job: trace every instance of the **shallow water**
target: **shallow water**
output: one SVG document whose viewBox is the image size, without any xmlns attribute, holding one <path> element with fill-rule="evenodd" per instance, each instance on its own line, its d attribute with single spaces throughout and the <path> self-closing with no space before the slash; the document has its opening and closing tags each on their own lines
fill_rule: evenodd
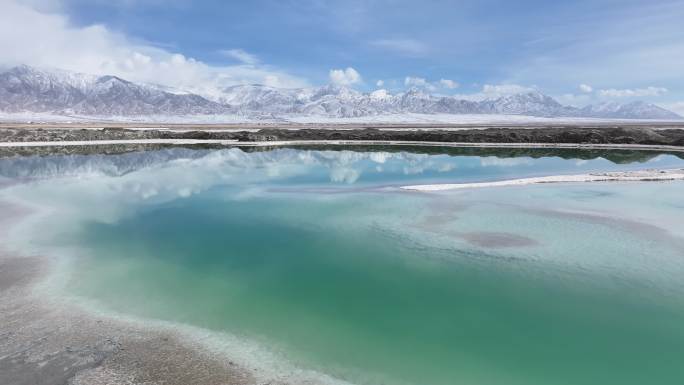
<svg viewBox="0 0 684 385">
<path fill-rule="evenodd" d="M 68 251 L 74 257 L 65 291 L 121 313 L 178 322 L 242 336 L 277 351 L 285 360 L 358 384 L 675 384 L 684 377 L 684 211 L 684 183 L 575 184 L 497 188 L 426 194 L 398 191 L 394 186 L 418 183 L 494 180 L 539 175 L 662 167 L 684 167 L 684 161 L 672 155 L 601 153 L 619 164 L 585 153 L 529 154 L 446 150 L 404 149 L 399 152 L 314 150 L 305 148 L 255 152 L 233 149 L 212 151 L 172 149 L 130 154 L 8 158 L 0 160 L 0 174 L 9 180 L 32 180 L 3 189 L 2 194 L 53 209 L 24 241 L 39 249 Z"/>
</svg>

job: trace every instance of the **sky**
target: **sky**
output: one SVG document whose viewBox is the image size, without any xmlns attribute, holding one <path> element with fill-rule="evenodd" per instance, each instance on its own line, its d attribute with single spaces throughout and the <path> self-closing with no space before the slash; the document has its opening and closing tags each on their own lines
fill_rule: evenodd
<svg viewBox="0 0 684 385">
<path fill-rule="evenodd" d="M 506 1 L 490 0 L 438 1 L 368 0 L 364 1 L 280 0 L 227 1 L 223 0 L 0 0 L 0 66 L 25 64 L 99 74 L 114 74 L 130 80 L 162 84 L 208 95 L 227 85 L 256 83 L 279 87 L 305 87 L 333 83 L 367 91 L 383 88 L 396 93 L 411 87 L 422 87 L 434 93 L 478 98 L 535 89 L 550 95 L 565 104 L 584 105 L 599 101 L 647 100 L 684 113 L 684 0 L 604 0 L 548 1 L 532 0 Z"/>
</svg>

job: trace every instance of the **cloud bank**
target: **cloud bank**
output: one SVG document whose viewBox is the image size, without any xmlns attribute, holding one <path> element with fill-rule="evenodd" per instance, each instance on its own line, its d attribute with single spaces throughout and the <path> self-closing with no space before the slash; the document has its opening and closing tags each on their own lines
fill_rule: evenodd
<svg viewBox="0 0 684 385">
<path fill-rule="evenodd" d="M 316 73 L 316 79 L 323 83 L 327 68 L 340 68 L 334 61 L 353 64 L 355 68 L 332 69 L 328 75 L 334 85 L 387 88 L 396 91 L 403 87 L 418 87 L 429 91 L 452 94 L 460 85 L 452 76 L 464 84 L 464 98 L 479 99 L 529 91 L 537 88 L 519 85 L 537 84 L 555 97 L 581 104 L 611 98 L 648 98 L 672 104 L 681 101 L 681 89 L 684 82 L 680 63 L 684 62 L 684 29 L 676 26 L 684 14 L 683 2 L 678 1 L 627 3 L 620 7 L 609 7 L 588 3 L 586 16 L 575 22 L 550 22 L 542 38 L 520 26 L 520 15 L 509 19 L 515 28 L 509 28 L 508 19 L 491 26 L 493 32 L 514 32 L 511 37 L 525 42 L 508 57 L 505 50 L 495 50 L 495 59 L 488 59 L 481 49 L 489 51 L 505 40 L 503 33 L 473 34 L 486 20 L 465 14 L 462 22 L 449 24 L 455 29 L 445 29 L 432 18 L 420 21 L 402 19 L 411 15 L 380 2 L 351 2 L 355 5 L 319 2 L 317 7 L 287 5 L 278 10 L 292 12 L 282 18 L 289 23 L 279 25 L 285 39 L 292 28 L 291 21 L 300 21 L 306 28 L 306 39 L 326 31 L 318 23 L 334 29 L 350 45 L 345 48 L 322 40 L 325 51 L 333 49 L 341 56 L 326 54 L 332 62 L 316 69 L 307 56 L 296 66 L 298 71 Z M 99 24 L 78 26 L 67 15 L 69 0 L 0 0 L 0 68 L 21 64 L 96 74 L 112 74 L 135 82 L 156 83 L 216 98 L 224 87 L 237 84 L 263 84 L 275 87 L 306 87 L 311 85 L 307 80 L 267 63 L 252 52 L 249 42 L 211 48 L 210 58 L 222 57 L 226 64 L 209 63 L 186 55 L 178 50 L 149 43 Z M 93 3 L 112 3 L 132 9 L 151 3 L 170 8 L 170 3 L 159 0 L 146 1 L 118 0 L 107 2 L 100 0 Z M 454 17 L 457 12 L 446 12 L 449 7 L 414 5 L 434 16 Z M 359 57 L 359 47 L 368 58 L 380 57 L 393 63 L 366 61 Z M 467 73 L 470 66 L 478 66 L 485 75 L 475 77 Z M 255 33 L 262 33 L 275 41 L 274 35 L 260 25 Z M 357 68 L 369 79 L 385 79 L 365 84 Z M 301 12 L 309 12 L 304 20 L 296 19 Z M 290 39 L 299 45 L 309 47 L 303 41 Z M 252 18 L 249 23 L 258 24 L 259 18 Z M 417 73 L 422 76 L 403 76 Z"/>
<path fill-rule="evenodd" d="M 412 76 L 408 76 L 404 78 L 404 86 L 410 88 L 423 88 L 431 92 L 436 91 L 440 89 L 447 90 L 452 90 L 457 88 L 461 85 L 459 83 L 453 80 L 443 78 L 435 82 L 431 82 L 426 79 L 421 77 Z"/>
<path fill-rule="evenodd" d="M 612 88 L 599 90 L 599 94 L 604 97 L 620 98 L 627 97 L 639 97 L 660 96 L 666 94 L 668 91 L 668 89 L 663 87 L 655 87 L 651 86 L 646 88 L 628 89 L 616 89 Z"/>
<path fill-rule="evenodd" d="M 333 84 L 343 86 L 347 86 L 359 83 L 362 81 L 361 75 L 353 68 L 349 67 L 345 69 L 334 69 L 330 70 L 329 74 L 330 82 Z"/>
<path fill-rule="evenodd" d="M 162 84 L 208 96 L 216 95 L 223 87 L 236 84 L 260 83 L 278 87 L 300 87 L 309 85 L 307 81 L 271 66 L 260 64 L 256 57 L 242 50 L 236 49 L 226 50 L 222 54 L 239 61 L 238 65 L 214 66 L 184 55 L 143 42 L 139 42 L 102 25 L 91 25 L 83 27 L 73 25 L 65 15 L 58 13 L 59 1 L 49 7 L 42 3 L 1 0 L 0 25 L 0 65 L 7 67 L 23 64 L 46 68 L 58 68 L 92 74 L 110 74 L 138 82 Z"/>
<path fill-rule="evenodd" d="M 584 84 L 580 84 L 579 87 L 580 90 L 585 93 L 589 93 L 593 92 L 593 87 L 589 86 L 591 85 Z"/>
<path fill-rule="evenodd" d="M 260 60 L 256 56 L 245 51 L 241 49 L 227 49 L 225 50 L 220 50 L 219 53 L 226 57 L 234 59 L 241 63 L 251 65 L 259 64 Z"/>
</svg>

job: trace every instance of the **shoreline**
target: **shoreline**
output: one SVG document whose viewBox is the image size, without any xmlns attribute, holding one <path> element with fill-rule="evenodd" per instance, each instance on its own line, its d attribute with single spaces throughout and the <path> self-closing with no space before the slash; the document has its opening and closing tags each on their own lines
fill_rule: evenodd
<svg viewBox="0 0 684 385">
<path fill-rule="evenodd" d="M 163 368 L 175 367 L 188 371 L 188 376 L 204 375 L 208 378 L 238 384 L 251 384 L 255 382 L 248 369 L 227 366 L 193 347 L 170 329 L 145 327 L 87 310 L 60 294 L 51 293 L 46 289 L 56 277 L 60 262 L 53 256 L 27 254 L 1 247 L 0 255 L 0 383 L 11 385 L 90 384 L 122 384 L 147 381 L 182 385 L 182 372 L 175 370 L 167 374 Z M 12 213 L 0 220 L 0 225 L 6 235 L 42 213 L 21 208 L 14 203 L 2 201 L 3 211 Z M 213 369 L 213 374 L 196 372 L 202 366 Z"/>
<path fill-rule="evenodd" d="M 341 125 L 329 127 L 315 126 L 298 129 L 290 127 L 258 127 L 244 126 L 234 129 L 199 126 L 152 128 L 131 126 L 91 129 L 20 127 L 0 128 L 0 146 L 8 147 L 63 145 L 125 144 L 146 143 L 169 144 L 235 144 L 245 146 L 267 146 L 321 144 L 395 144 L 455 146 L 500 146 L 570 147 L 589 146 L 608 148 L 660 148 L 675 150 L 684 149 L 684 125 L 675 127 L 658 127 L 654 125 L 626 125 L 617 124 L 604 126 L 569 125 L 565 126 L 509 126 L 497 127 L 472 125 L 458 128 L 452 127 L 421 127 L 413 125 L 398 125 L 387 127 L 373 125 L 353 127 Z"/>
<path fill-rule="evenodd" d="M 178 385 L 207 384 L 253 385 L 267 383 L 275 385 L 314 384 L 345 384 L 322 373 L 297 368 L 278 355 L 253 342 L 224 333 L 166 321 L 142 318 L 112 312 L 61 291 L 65 257 L 38 255 L 10 250 L 3 246 L 0 250 L 0 383 L 10 385 L 50 385 L 59 384 L 82 385 L 121 385 L 134 383 Z M 6 215 L 0 219 L 3 238 L 43 213 L 26 209 L 22 205 L 2 199 L 0 207 Z"/>
<path fill-rule="evenodd" d="M 108 145 L 135 144 L 158 144 L 181 145 L 213 144 L 228 145 L 240 143 L 236 140 L 206 140 L 184 139 L 124 139 L 120 140 L 95 140 L 73 141 L 39 141 L 17 142 L 0 142 L 0 148 L 25 147 L 42 147 L 65 146 Z"/>
<path fill-rule="evenodd" d="M 448 183 L 400 186 L 400 190 L 427 192 L 465 189 L 516 186 L 525 186 L 539 184 L 580 183 L 625 182 L 655 182 L 678 181 L 684 180 L 684 169 L 652 169 L 648 170 L 603 172 L 569 175 L 557 175 L 538 177 L 522 178 L 488 182 L 458 183 Z"/>
<path fill-rule="evenodd" d="M 518 143 L 496 142 L 446 142 L 424 141 L 380 140 L 295 140 L 255 141 L 247 142 L 234 139 L 124 139 L 122 140 L 93 140 L 71 141 L 40 141 L 18 142 L 0 142 L 0 148 L 53 147 L 118 145 L 133 144 L 143 145 L 148 144 L 183 145 L 220 145 L 234 147 L 267 147 L 319 145 L 354 146 L 414 146 L 437 147 L 507 148 L 588 149 L 665 151 L 684 152 L 684 147 L 671 145 L 626 144 L 582 143 Z"/>
</svg>

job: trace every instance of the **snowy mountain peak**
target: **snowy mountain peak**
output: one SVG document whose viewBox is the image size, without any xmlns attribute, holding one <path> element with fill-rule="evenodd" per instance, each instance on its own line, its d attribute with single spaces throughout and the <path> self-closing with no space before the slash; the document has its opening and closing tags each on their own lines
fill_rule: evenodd
<svg viewBox="0 0 684 385">
<path fill-rule="evenodd" d="M 376 101 L 380 100 L 384 100 L 390 98 L 391 96 L 387 90 L 385 89 L 379 89 L 370 93 L 369 96 L 372 100 L 376 100 Z"/>
<path fill-rule="evenodd" d="M 346 99 L 350 99 L 361 96 L 360 92 L 345 86 L 344 86 L 330 84 L 325 86 L 318 88 L 314 94 L 314 98 L 318 97 L 319 98 L 328 96 L 332 96 Z"/>
<path fill-rule="evenodd" d="M 564 106 L 554 99 L 536 90 L 477 101 L 430 94 L 425 88 L 414 87 L 402 93 L 393 94 L 383 89 L 363 93 L 345 86 L 331 85 L 315 88 L 283 89 L 257 84 L 230 86 L 209 100 L 201 96 L 160 86 L 134 83 L 113 75 L 97 76 L 58 70 L 44 70 L 26 66 L 18 66 L 0 74 L 0 112 L 30 112 L 108 116 L 226 114 L 238 114 L 257 117 L 322 116 L 339 118 L 408 113 L 429 114 L 508 114 L 547 117 L 582 117 L 634 119 L 683 119 L 678 115 L 649 103 L 633 102 L 625 104 L 605 103 L 579 108 Z"/>
<path fill-rule="evenodd" d="M 225 113 L 229 111 L 228 107 L 205 99 L 196 95 L 180 95 L 166 92 L 152 86 L 133 83 L 115 76 L 95 76 L 59 70 L 46 70 L 25 66 L 18 66 L 0 74 L 0 110 L 8 112 L 45 112 L 61 114 L 102 115 L 139 115 L 162 114 L 175 115 L 217 113 Z"/>
<path fill-rule="evenodd" d="M 580 110 L 583 115 L 602 118 L 642 119 L 650 119 L 675 120 L 682 119 L 682 117 L 670 111 L 653 104 L 641 101 L 636 101 L 624 104 L 620 104 L 615 102 L 605 102 L 587 106 Z"/>
<path fill-rule="evenodd" d="M 82 91 L 86 89 L 97 80 L 97 76 L 78 73 L 55 69 L 47 70 L 43 70 L 25 65 L 21 65 L 10 69 L 4 73 L 0 74 L 4 78 L 17 84 L 24 84 L 46 90 L 52 87 L 68 86 Z"/>
<path fill-rule="evenodd" d="M 421 87 L 415 87 L 415 86 L 410 88 L 404 92 L 404 95 L 408 96 L 417 97 L 429 97 L 430 95 L 431 94 L 427 93 L 425 89 Z"/>
<path fill-rule="evenodd" d="M 107 76 L 102 76 L 98 78 L 97 78 L 96 82 L 99 83 L 115 83 L 132 84 L 131 82 L 127 81 L 115 76 L 109 75 L 105 75 Z"/>
</svg>

